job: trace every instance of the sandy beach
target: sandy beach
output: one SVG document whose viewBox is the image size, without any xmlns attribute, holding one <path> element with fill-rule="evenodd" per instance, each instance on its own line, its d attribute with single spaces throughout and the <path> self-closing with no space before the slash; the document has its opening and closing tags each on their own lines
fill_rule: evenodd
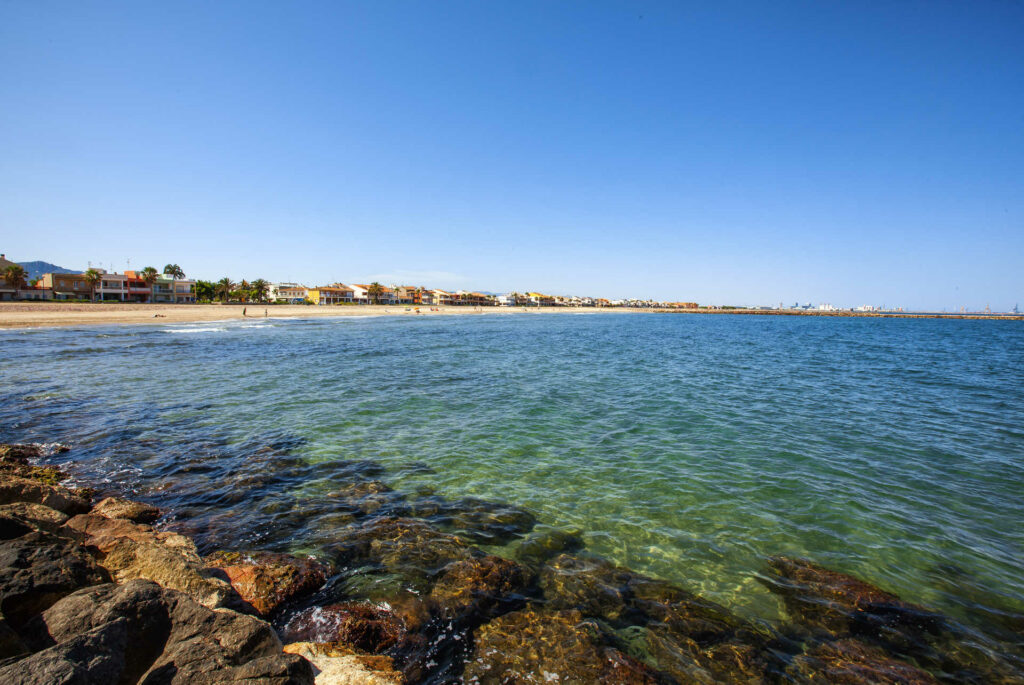
<svg viewBox="0 0 1024 685">
<path fill-rule="evenodd" d="M 440 307 L 396 305 L 313 306 L 305 305 L 165 304 L 87 303 L 45 303 L 12 302 L 0 304 L 0 328 L 44 327 L 90 325 L 202 322 L 264 317 L 297 318 L 382 315 L 393 316 L 478 315 L 488 314 L 525 315 L 540 313 L 635 312 L 652 312 L 638 309 L 548 308 L 541 309 L 484 307 Z"/>
<path fill-rule="evenodd" d="M 731 314 L 773 316 L 804 316 L 894 318 L 1008 319 L 1023 320 L 1024 316 L 963 314 L 930 314 L 871 312 L 827 312 L 783 310 L 674 310 L 631 308 L 548 307 L 540 308 L 468 307 L 440 307 L 396 305 L 360 305 L 346 306 L 199 304 L 176 305 L 168 304 L 4 302 L 0 304 L 0 329 L 91 325 L 206 322 L 250 318 L 296 318 L 358 316 L 512 315 L 611 313 L 626 314 L 648 314 L 657 313 L 722 315 Z"/>
</svg>

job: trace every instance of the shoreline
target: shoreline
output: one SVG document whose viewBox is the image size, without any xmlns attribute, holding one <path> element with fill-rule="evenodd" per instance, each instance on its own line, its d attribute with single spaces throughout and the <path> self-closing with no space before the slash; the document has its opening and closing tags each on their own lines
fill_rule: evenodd
<svg viewBox="0 0 1024 685">
<path fill-rule="evenodd" d="M 568 314 L 642 314 L 788 316 L 806 316 L 848 318 L 945 319 L 1019 321 L 1024 320 L 1024 315 L 963 313 L 959 314 L 931 313 L 873 312 L 715 309 L 709 310 L 641 308 L 544 307 L 540 308 L 477 307 L 392 305 L 315 306 L 311 305 L 220 304 L 39 303 L 23 302 L 0 302 L 0 329 L 39 328 L 91 325 L 196 323 L 269 318 L 275 319 L 359 316 L 411 316 Z"/>
</svg>

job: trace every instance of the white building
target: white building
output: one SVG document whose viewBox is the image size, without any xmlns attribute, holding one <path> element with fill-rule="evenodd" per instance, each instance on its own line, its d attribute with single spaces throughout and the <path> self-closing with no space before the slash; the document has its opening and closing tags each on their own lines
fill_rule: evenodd
<svg viewBox="0 0 1024 685">
<path fill-rule="evenodd" d="M 307 298 L 309 289 L 307 287 L 297 283 L 280 282 L 282 283 L 273 283 L 269 285 L 268 294 L 270 301 L 275 302 L 280 301 L 291 304 L 302 304 Z"/>
</svg>

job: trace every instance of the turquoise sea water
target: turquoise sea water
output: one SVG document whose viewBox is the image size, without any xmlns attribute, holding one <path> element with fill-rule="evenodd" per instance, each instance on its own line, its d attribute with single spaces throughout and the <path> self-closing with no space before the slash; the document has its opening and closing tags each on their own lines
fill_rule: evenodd
<svg viewBox="0 0 1024 685">
<path fill-rule="evenodd" d="M 75 477 L 92 482 L 99 479 L 174 509 L 177 525 L 201 520 L 199 542 L 311 550 L 331 537 L 328 520 L 275 529 L 262 497 L 312 498 L 329 486 L 296 467 L 366 459 L 383 468 L 381 478 L 400 492 L 477 497 L 523 506 L 545 526 L 582 529 L 587 550 L 650 575 L 672 580 L 751 617 L 774 621 L 781 607 L 756 579 L 770 554 L 798 555 L 861 577 L 1003 640 L 1024 627 L 1024 328 L 1020 322 L 792 317 L 512 313 L 475 316 L 234 321 L 223 323 L 0 331 L 0 441 L 68 442 Z"/>
</svg>

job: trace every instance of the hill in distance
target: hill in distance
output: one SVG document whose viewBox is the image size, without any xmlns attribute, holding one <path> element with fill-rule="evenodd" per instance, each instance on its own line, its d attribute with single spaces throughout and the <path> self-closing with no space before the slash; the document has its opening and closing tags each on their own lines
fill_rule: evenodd
<svg viewBox="0 0 1024 685">
<path fill-rule="evenodd" d="M 25 269 L 29 280 L 37 278 L 46 273 L 82 273 L 79 271 L 62 267 L 43 261 L 21 261 L 17 262 Z"/>
</svg>

